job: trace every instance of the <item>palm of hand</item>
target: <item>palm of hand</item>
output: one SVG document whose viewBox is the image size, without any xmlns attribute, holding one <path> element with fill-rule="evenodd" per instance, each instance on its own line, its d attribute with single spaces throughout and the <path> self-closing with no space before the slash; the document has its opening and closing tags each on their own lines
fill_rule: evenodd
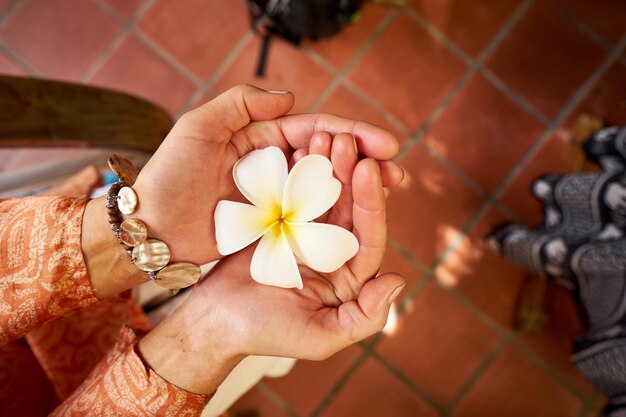
<svg viewBox="0 0 626 417">
<path fill-rule="evenodd" d="M 350 135 L 337 135 L 334 139 L 327 135 L 311 142 L 310 152 L 325 153 L 328 149 L 339 177 L 348 182 L 344 184 L 344 192 L 337 203 L 321 221 L 334 223 L 350 229 L 358 236 L 362 246 L 355 257 L 336 271 L 328 274 L 318 273 L 300 264 L 300 270 L 304 285 L 304 290 L 275 288 L 256 283 L 250 276 L 250 266 L 254 245 L 225 258 L 194 290 L 189 303 L 207 311 L 200 316 L 216 317 L 222 324 L 220 328 L 228 329 L 227 340 L 237 342 L 233 348 L 245 354 L 273 355 L 309 359 L 322 359 L 351 344 L 368 336 L 381 329 L 386 320 L 391 294 L 402 285 L 402 278 L 391 273 L 371 281 L 377 271 L 383 254 L 386 237 L 384 214 L 385 199 L 378 165 L 372 160 L 364 160 L 357 163 L 358 158 Z M 299 151 L 294 158 L 302 157 L 308 151 Z"/>
<path fill-rule="evenodd" d="M 330 323 L 337 327 L 338 311 L 341 303 L 335 295 L 333 286 L 324 274 L 320 274 L 305 267 L 301 267 L 304 290 L 271 287 L 256 283 L 250 276 L 249 267 L 253 251 L 252 246 L 222 260 L 211 274 L 194 289 L 189 301 L 193 303 L 211 303 L 210 309 L 218 314 L 227 314 L 219 318 L 229 332 L 227 338 L 231 341 L 237 341 L 238 345 L 231 347 L 245 354 L 267 355 L 313 359 L 322 359 L 340 349 L 342 346 L 327 347 L 328 335 L 326 329 Z M 347 327 L 346 337 L 353 338 Z"/>
<path fill-rule="evenodd" d="M 232 176 L 232 169 L 237 160 L 250 151 L 272 145 L 287 151 L 291 147 L 277 128 L 269 129 L 276 126 L 276 121 L 252 123 L 232 134 L 225 143 L 209 141 L 201 137 L 185 134 L 185 126 L 176 126 L 141 173 L 135 186 L 140 198 L 141 206 L 137 214 L 138 218 L 147 219 L 149 228 L 153 234 L 169 244 L 172 252 L 172 258 L 177 261 L 189 261 L 201 264 L 220 258 L 216 248 L 213 214 L 217 204 L 221 199 L 241 200 L 241 196 L 235 186 Z M 255 136 L 253 141 L 248 132 L 261 129 L 261 125 L 266 125 L 260 130 L 273 131 L 273 135 Z M 210 161 L 199 158 L 198 155 L 211 155 Z M 150 194 L 150 197 L 143 198 L 142 194 Z"/>
</svg>

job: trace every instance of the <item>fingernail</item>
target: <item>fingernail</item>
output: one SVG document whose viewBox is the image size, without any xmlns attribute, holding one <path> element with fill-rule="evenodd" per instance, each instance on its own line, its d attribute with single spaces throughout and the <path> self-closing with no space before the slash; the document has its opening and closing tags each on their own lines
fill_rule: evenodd
<svg viewBox="0 0 626 417">
<path fill-rule="evenodd" d="M 286 90 L 285 90 L 265 90 L 269 93 L 274 94 L 286 94 L 290 92 Z"/>
<path fill-rule="evenodd" d="M 395 289 L 391 294 L 389 297 L 388 302 L 389 306 L 390 305 L 394 302 L 406 285 L 407 284 L 403 284 Z"/>
</svg>

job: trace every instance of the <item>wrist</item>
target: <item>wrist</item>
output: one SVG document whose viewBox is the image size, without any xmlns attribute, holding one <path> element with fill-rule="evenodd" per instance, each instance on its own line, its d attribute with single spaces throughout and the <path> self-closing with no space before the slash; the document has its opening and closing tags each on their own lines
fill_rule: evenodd
<svg viewBox="0 0 626 417">
<path fill-rule="evenodd" d="M 94 293 L 98 298 L 102 299 L 110 297 L 132 288 L 148 280 L 148 276 L 133 265 L 111 230 L 107 220 L 108 216 L 105 206 L 105 196 L 89 201 L 86 207 L 83 219 L 81 245 L 85 263 Z"/>
<path fill-rule="evenodd" d="M 142 181 L 141 174 L 136 183 L 132 186 L 140 202 L 132 217 L 141 219 L 149 229 L 151 237 L 161 240 L 167 244 L 170 250 L 172 263 L 179 262 L 190 262 L 201 265 L 221 259 L 215 238 L 214 227 L 207 225 L 207 219 L 213 218 L 214 205 L 201 206 L 192 204 L 185 207 L 184 211 L 173 209 L 174 203 L 169 196 L 176 196 L 181 191 L 173 184 L 167 184 L 158 188 L 148 183 Z M 156 196 L 167 196 L 169 197 L 154 197 Z"/>
<path fill-rule="evenodd" d="M 206 317 L 198 317 L 184 304 L 170 316 L 144 337 L 138 345 L 138 351 L 145 363 L 162 378 L 172 384 L 187 391 L 199 394 L 210 394 L 216 391 L 219 386 L 235 367 L 246 355 L 231 350 L 227 338 L 223 336 L 223 327 L 209 323 Z"/>
</svg>

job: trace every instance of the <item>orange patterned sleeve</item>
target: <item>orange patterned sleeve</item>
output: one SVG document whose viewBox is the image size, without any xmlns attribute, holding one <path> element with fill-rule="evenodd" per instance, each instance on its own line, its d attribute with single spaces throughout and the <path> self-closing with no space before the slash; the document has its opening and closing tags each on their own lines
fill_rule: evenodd
<svg viewBox="0 0 626 417">
<path fill-rule="evenodd" d="M 212 396 L 191 393 L 176 387 L 164 380 L 153 371 L 145 366 L 135 351 L 136 336 L 133 331 L 126 327 L 122 331 L 115 347 L 110 350 L 107 355 L 94 369 L 89 376 L 50 416 L 164 416 L 199 416 Z"/>
<path fill-rule="evenodd" d="M 98 302 L 91 289 L 81 248 L 82 219 L 87 200 L 56 197 L 31 197 L 18 199 L 0 200 L 0 346 L 21 337 L 31 330 L 57 318 L 62 317 L 74 310 Z"/>
</svg>

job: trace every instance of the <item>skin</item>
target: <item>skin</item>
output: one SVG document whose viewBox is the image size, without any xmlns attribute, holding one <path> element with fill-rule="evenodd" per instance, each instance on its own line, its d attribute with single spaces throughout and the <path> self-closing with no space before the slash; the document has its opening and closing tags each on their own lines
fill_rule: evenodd
<svg viewBox="0 0 626 417">
<path fill-rule="evenodd" d="M 200 264 L 221 258 L 217 250 L 213 220 L 214 207 L 223 199 L 243 201 L 232 180 L 232 168 L 237 160 L 252 150 L 272 145 L 280 147 L 292 163 L 310 152 L 322 154 L 330 158 L 343 187 L 341 198 L 329 213 L 318 220 L 336 224 L 351 230 L 358 238 L 361 246 L 357 255 L 336 272 L 321 274 L 301 266 L 304 290 L 274 288 L 261 285 L 250 279 L 249 267 L 255 244 L 224 259 L 194 289 L 184 304 L 140 341 L 138 351 L 148 366 L 171 383 L 195 393 L 212 393 L 238 362 L 247 355 L 268 355 L 320 360 L 380 330 L 386 321 L 390 303 L 404 286 L 404 278 L 392 273 L 375 276 L 382 260 L 386 238 L 385 188 L 397 185 L 403 178 L 403 170 L 391 160 L 398 150 L 397 140 L 389 133 L 373 125 L 329 115 L 286 115 L 293 105 L 294 96 L 287 92 L 272 93 L 244 84 L 230 90 L 181 118 L 141 173 L 134 187 L 141 205 L 133 217 L 143 220 L 148 226 L 150 236 L 166 241 L 172 253 L 172 262 L 188 261 Z M 109 229 L 103 199 L 95 199 L 88 204 L 83 221 L 83 252 L 94 291 L 99 298 L 106 298 L 146 281 L 147 275 L 132 266 Z"/>
</svg>

